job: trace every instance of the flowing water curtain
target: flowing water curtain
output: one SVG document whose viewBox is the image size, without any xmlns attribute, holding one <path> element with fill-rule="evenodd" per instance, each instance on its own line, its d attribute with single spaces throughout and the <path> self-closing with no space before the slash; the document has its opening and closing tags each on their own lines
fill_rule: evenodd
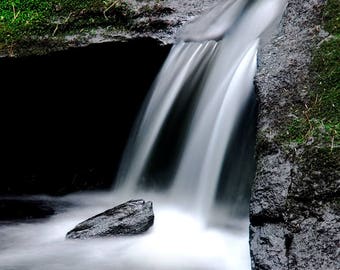
<svg viewBox="0 0 340 270">
<path fill-rule="evenodd" d="M 161 153 L 157 150 L 164 134 L 168 133 L 168 124 L 176 111 L 184 111 L 185 123 L 171 128 L 175 129 L 181 126 L 182 132 L 172 134 L 181 134 L 180 144 L 174 139 L 174 145 L 168 147 L 177 147 L 174 156 L 171 160 L 172 165 L 164 170 L 172 170 L 169 177 L 173 183 L 169 191 L 174 201 L 186 204 L 200 212 L 205 212 L 212 205 L 223 166 L 223 162 L 234 127 L 241 116 L 244 104 L 253 90 L 249 87 L 252 83 L 255 67 L 254 61 L 260 37 L 279 19 L 287 1 L 274 0 L 240 1 L 223 1 L 213 9 L 183 30 L 180 41 L 173 47 L 152 88 L 143 108 L 130 139 L 121 164 L 117 179 L 117 187 L 128 193 L 132 193 L 148 183 L 153 176 L 148 170 L 161 156 L 173 154 L 165 152 Z M 244 91 L 244 100 L 229 98 L 238 96 L 234 92 L 235 85 Z M 189 96 L 194 96 L 189 103 L 182 100 Z M 244 65 L 248 65 L 248 72 L 244 72 Z M 155 179 L 166 183 L 169 179 Z M 181 121 L 181 117 L 177 117 L 175 121 Z M 202 206 L 203 199 L 208 202 Z"/>
<path fill-rule="evenodd" d="M 241 13 L 240 5 L 233 9 L 234 14 L 237 9 L 241 17 L 234 22 L 233 26 L 226 29 L 223 39 L 219 41 L 218 51 L 215 56 L 212 63 L 202 87 L 203 91 L 190 125 L 187 139 L 173 187 L 173 196 L 177 202 L 182 200 L 181 204 L 186 204 L 200 213 L 208 211 L 212 205 L 222 169 L 225 154 L 228 149 L 232 132 L 243 110 L 243 106 L 253 90 L 252 83 L 256 68 L 255 60 L 258 40 L 271 24 L 280 17 L 285 3 L 281 1 L 262 0 L 258 1 L 247 2 Z M 237 91 L 243 93 L 243 99 L 237 98 Z M 262 12 L 269 16 L 261 17 Z M 241 72 L 243 77 L 235 76 Z M 233 89 L 237 84 L 239 89 Z M 250 55 L 246 56 L 250 50 Z M 219 120 L 224 118 L 224 122 Z M 226 181 L 231 179 L 222 179 Z M 234 1 L 234 5 L 238 4 Z"/>
<path fill-rule="evenodd" d="M 118 173 L 116 188 L 120 188 L 127 192 L 132 192 L 138 188 L 144 170 L 147 165 L 149 159 L 159 135 L 171 110 L 174 110 L 173 105 L 182 91 L 193 91 L 194 89 L 183 88 L 187 82 L 205 63 L 211 56 L 216 48 L 216 42 L 212 41 L 201 43 L 194 44 L 182 42 L 173 47 L 153 86 L 150 91 L 151 95 L 147 98 L 145 103 L 133 130 L 134 130 L 130 137 L 128 145 L 123 157 L 120 169 Z"/>
</svg>

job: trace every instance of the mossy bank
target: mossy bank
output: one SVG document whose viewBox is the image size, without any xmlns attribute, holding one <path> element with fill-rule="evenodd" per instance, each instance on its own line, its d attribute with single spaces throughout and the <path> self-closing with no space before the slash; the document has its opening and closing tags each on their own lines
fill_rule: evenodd
<svg viewBox="0 0 340 270">
<path fill-rule="evenodd" d="M 129 31 L 142 31 L 139 19 L 145 16 L 149 16 L 158 14 L 158 16 L 173 12 L 170 8 L 163 7 L 160 1 L 141 1 L 134 3 L 134 1 L 116 0 L 54 0 L 50 1 L 28 0 L 9 0 L 0 3 L 0 49 L 3 54 L 7 54 L 11 56 L 29 54 L 42 54 L 72 46 L 80 45 L 91 37 L 96 37 L 96 30 L 101 29 L 105 30 L 107 34 L 124 32 Z M 157 27 L 151 23 L 147 26 L 150 28 Z M 166 28 L 165 24 L 157 26 Z"/>
<path fill-rule="evenodd" d="M 182 25 L 215 4 L 218 0 L 203 0 L 199 2 L 192 0 L 185 1 L 175 0 L 53 0 L 49 1 L 43 0 L 9 0 L 0 2 L 0 56 L 40 55 L 73 47 L 85 46 L 89 44 L 106 42 L 123 41 L 144 37 L 151 37 L 163 44 L 170 44 L 174 42 L 177 32 Z"/>
</svg>

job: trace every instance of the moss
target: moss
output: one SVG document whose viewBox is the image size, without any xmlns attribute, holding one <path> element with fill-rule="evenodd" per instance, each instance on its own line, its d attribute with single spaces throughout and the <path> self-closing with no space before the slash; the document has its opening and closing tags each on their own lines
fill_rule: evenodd
<svg viewBox="0 0 340 270">
<path fill-rule="evenodd" d="M 102 28 L 109 33 L 114 32 L 142 32 L 148 30 L 166 29 L 170 25 L 167 22 L 159 19 L 162 15 L 171 13 L 173 10 L 162 5 L 160 1 L 139 0 L 136 2 L 129 0 L 7 0 L 5 1 L 0 1 L 0 55 L 27 55 L 27 53 L 35 51 L 36 48 L 30 48 L 29 43 L 33 47 L 37 45 L 44 50 L 40 53 L 56 50 L 53 48 L 44 49 L 41 45 L 46 44 L 46 40 L 52 43 L 57 43 L 62 45 L 62 39 L 65 43 L 69 42 L 65 39 L 65 35 L 77 35 L 77 39 L 81 44 L 81 38 L 92 34 L 94 29 Z M 150 20 L 139 20 L 145 16 Z M 22 48 L 23 43 L 28 50 Z"/>
<path fill-rule="evenodd" d="M 312 113 L 319 118 L 326 118 L 333 122 L 339 122 L 340 108 L 340 58 L 340 36 L 333 36 L 330 40 L 323 42 L 319 48 L 315 51 L 312 64 L 311 71 L 312 82 L 314 87 L 312 95 L 313 100 L 317 103 L 314 106 L 316 110 Z"/>
<path fill-rule="evenodd" d="M 294 113 L 297 117 L 290 122 L 287 129 L 285 130 L 280 138 L 287 143 L 296 143 L 297 145 L 304 146 L 311 144 L 328 149 L 333 150 L 340 147 L 340 57 L 339 34 L 331 32 L 332 36 L 321 44 L 313 53 L 313 57 L 310 72 L 311 79 L 309 89 L 309 101 L 302 107 L 296 106 Z M 330 15 L 340 14 L 339 5 L 339 1 L 329 1 L 325 9 L 324 22 L 328 30 L 338 31 L 339 17 Z"/>
<path fill-rule="evenodd" d="M 324 22 L 325 30 L 333 34 L 340 34 L 340 1 L 338 0 L 327 0 L 327 4 L 324 13 Z"/>
<path fill-rule="evenodd" d="M 339 37 L 335 36 L 327 41 L 323 42 L 321 46 L 315 51 L 311 68 L 311 81 L 309 101 L 303 108 L 296 108 L 298 117 L 292 120 L 287 129 L 284 135 L 285 140 L 302 145 L 310 142 L 331 149 L 340 147 L 340 67 L 338 64 L 340 61 Z"/>
<path fill-rule="evenodd" d="M 17 47 L 19 43 L 43 37 L 51 37 L 74 31 L 83 31 L 84 29 L 102 26 L 114 25 L 118 27 L 129 27 L 129 22 L 134 14 L 134 12 L 127 3 L 122 0 L 29 0 L 9 0 L 0 2 L 0 49 L 9 49 Z"/>
</svg>

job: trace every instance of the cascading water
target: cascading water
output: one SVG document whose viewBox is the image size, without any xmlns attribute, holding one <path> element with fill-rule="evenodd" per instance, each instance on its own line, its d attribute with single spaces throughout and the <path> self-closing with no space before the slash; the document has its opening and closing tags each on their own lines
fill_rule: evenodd
<svg viewBox="0 0 340 270">
<path fill-rule="evenodd" d="M 265 32 L 280 19 L 286 0 L 236 0 L 222 2 L 204 16 L 184 29 L 179 41 L 173 48 L 157 77 L 133 131 L 119 170 L 114 191 L 108 192 L 73 195 L 62 198 L 80 205 L 39 224 L 21 224 L 0 227 L 0 269 L 56 270 L 105 269 L 174 269 L 235 270 L 250 269 L 248 242 L 248 224 L 247 211 L 250 185 L 254 172 L 253 154 L 256 106 L 252 83 L 256 68 L 257 49 Z M 65 234 L 79 222 L 116 204 L 137 197 L 154 201 L 155 223 L 148 233 L 134 237 L 77 241 L 65 241 Z"/>
<path fill-rule="evenodd" d="M 231 143 L 248 143 L 232 140 L 233 132 L 244 112 L 247 101 L 251 98 L 253 90 L 252 82 L 256 69 L 256 55 L 260 37 L 278 17 L 284 6 L 284 1 L 262 0 L 264 1 L 223 1 L 214 12 L 209 13 L 183 31 L 182 40 L 173 48 L 156 81 L 131 138 L 117 178 L 117 188 L 124 192 L 132 194 L 143 187 L 167 184 L 171 192 L 166 191 L 173 201 L 182 206 L 186 205 L 196 212 L 202 214 L 211 210 L 224 164 L 225 156 Z M 151 171 L 154 164 L 164 155 L 170 156 L 171 160 L 160 176 Z M 175 139 L 165 139 L 169 149 L 159 151 L 163 137 L 175 134 Z M 237 186 L 243 184 L 234 182 Z M 265 13 L 266 19 L 261 18 Z"/>
</svg>

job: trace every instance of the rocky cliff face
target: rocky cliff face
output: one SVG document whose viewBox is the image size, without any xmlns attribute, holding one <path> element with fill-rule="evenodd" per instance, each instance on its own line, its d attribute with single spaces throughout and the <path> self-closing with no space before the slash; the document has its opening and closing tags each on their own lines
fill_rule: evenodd
<svg viewBox="0 0 340 270">
<path fill-rule="evenodd" d="M 336 259 L 338 255 L 340 238 L 339 234 L 340 228 L 338 195 L 339 187 L 339 172 L 335 165 L 324 160 L 322 155 L 315 154 L 316 149 L 321 149 L 320 145 L 310 142 L 302 146 L 290 143 L 285 139 L 288 126 L 296 116 L 295 108 L 308 105 L 308 93 L 310 86 L 310 66 L 312 58 L 312 52 L 327 35 L 320 26 L 324 0 L 314 0 L 302 1 L 290 0 L 278 30 L 274 38 L 262 48 L 259 57 L 259 66 L 255 81 L 260 103 L 260 110 L 258 124 L 257 147 L 257 170 L 252 192 L 250 208 L 250 246 L 253 269 L 339 269 L 339 263 Z"/>
</svg>

